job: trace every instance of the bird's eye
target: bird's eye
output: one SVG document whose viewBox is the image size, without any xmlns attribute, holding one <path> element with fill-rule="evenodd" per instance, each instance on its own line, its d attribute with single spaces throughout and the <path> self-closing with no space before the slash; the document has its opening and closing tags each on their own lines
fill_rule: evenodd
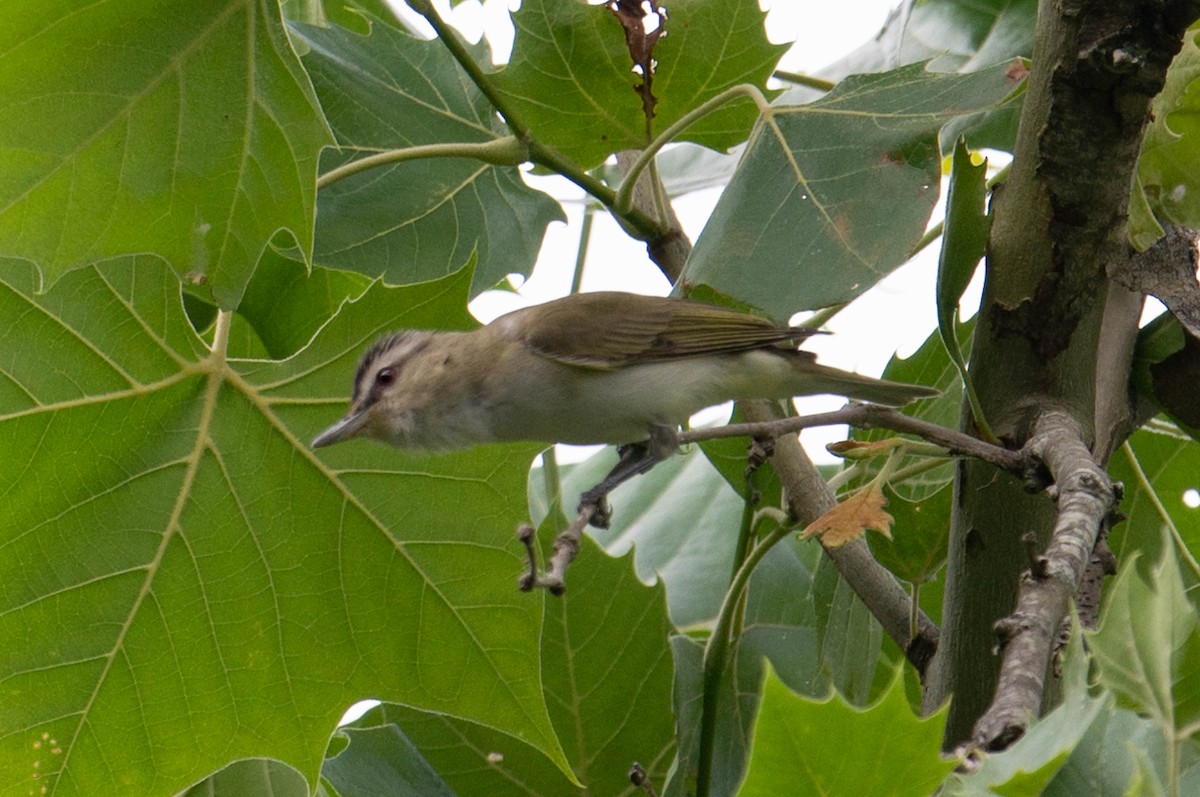
<svg viewBox="0 0 1200 797">
<path fill-rule="evenodd" d="M 375 380 L 377 384 L 384 386 L 389 386 L 395 381 L 396 373 L 394 368 L 388 367 L 380 370 L 376 375 Z"/>
</svg>

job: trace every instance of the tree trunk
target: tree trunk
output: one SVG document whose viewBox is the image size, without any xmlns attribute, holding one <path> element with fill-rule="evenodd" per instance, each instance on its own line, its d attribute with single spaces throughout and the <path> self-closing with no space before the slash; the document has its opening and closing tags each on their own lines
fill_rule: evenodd
<svg viewBox="0 0 1200 797">
<path fill-rule="evenodd" d="M 1130 413 L 1128 374 L 1141 299 L 1111 288 L 1108 274 L 1123 267 L 1132 255 L 1126 225 L 1130 187 L 1151 102 L 1163 86 L 1167 67 L 1180 48 L 1184 31 L 1200 11 L 1197 2 L 1059 0 L 1041 3 L 1032 68 L 1010 178 L 994 193 L 984 295 L 973 343 L 972 374 L 991 429 L 1010 447 L 1024 446 L 1038 417 L 1049 409 L 1063 410 L 1075 420 L 1083 442 L 1104 463 Z M 925 705 L 931 709 L 954 696 L 945 738 L 949 747 L 969 739 L 975 722 L 991 701 L 999 668 L 993 624 L 1013 610 L 1019 575 L 1029 567 L 1029 554 L 1020 537 L 1033 530 L 1043 547 L 1054 516 L 1054 505 L 1044 494 L 1031 495 L 1020 481 L 975 461 L 961 465 L 957 477 L 941 642 L 926 685 Z"/>
</svg>

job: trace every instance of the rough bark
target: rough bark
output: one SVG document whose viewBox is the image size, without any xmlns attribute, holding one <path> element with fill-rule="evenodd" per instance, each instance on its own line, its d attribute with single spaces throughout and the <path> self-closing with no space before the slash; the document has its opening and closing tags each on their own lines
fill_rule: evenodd
<svg viewBox="0 0 1200 797">
<path fill-rule="evenodd" d="M 1104 408 L 1100 444 L 1106 456 L 1128 407 L 1127 378 L 1113 378 L 1113 368 L 1128 370 L 1127 362 L 1099 362 L 1102 338 L 1120 340 L 1136 331 L 1127 301 L 1119 314 L 1106 313 L 1110 292 L 1109 273 L 1130 259 L 1126 219 L 1131 180 L 1153 97 L 1161 90 L 1167 69 L 1188 24 L 1200 13 L 1197 3 L 1156 0 L 1062 0 L 1040 4 L 1034 57 L 1010 177 L 992 199 L 994 222 L 988 247 L 986 283 L 973 350 L 973 375 L 991 428 L 1012 448 L 1025 446 L 1035 421 L 1048 406 L 1068 414 L 1081 444 L 1090 451 L 1097 441 L 1097 404 Z M 1029 561 L 1021 537 L 1032 530 L 1043 548 L 1054 522 L 1054 505 L 1043 496 L 1027 495 L 1021 482 L 978 463 L 965 463 L 958 471 L 941 644 L 930 672 L 925 704 L 932 709 L 953 694 L 946 741 L 951 745 L 967 740 L 992 699 L 999 666 L 992 629 L 995 622 L 1013 611 L 1019 580 Z"/>
</svg>

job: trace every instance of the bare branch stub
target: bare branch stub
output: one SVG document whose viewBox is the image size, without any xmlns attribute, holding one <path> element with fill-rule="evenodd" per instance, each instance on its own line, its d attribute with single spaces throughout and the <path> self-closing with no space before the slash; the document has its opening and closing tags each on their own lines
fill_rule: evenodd
<svg viewBox="0 0 1200 797">
<path fill-rule="evenodd" d="M 597 505 L 593 503 L 584 503 L 580 507 L 577 517 L 568 527 L 555 538 L 553 553 L 547 563 L 546 573 L 538 573 L 536 547 L 533 542 L 534 536 L 533 527 L 523 523 L 518 530 L 518 536 L 526 548 L 530 569 L 519 578 L 518 584 L 519 590 L 528 592 L 535 588 L 543 588 L 557 596 L 561 596 L 566 590 L 565 578 L 567 569 L 577 555 L 580 549 L 583 532 L 597 511 Z"/>
</svg>

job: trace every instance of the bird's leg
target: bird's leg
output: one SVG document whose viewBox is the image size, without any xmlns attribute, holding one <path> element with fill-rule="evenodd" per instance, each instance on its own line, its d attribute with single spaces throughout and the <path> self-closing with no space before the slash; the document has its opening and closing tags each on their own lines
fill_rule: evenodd
<svg viewBox="0 0 1200 797">
<path fill-rule="evenodd" d="M 524 592 L 537 587 L 544 588 L 556 596 L 565 592 L 565 571 L 579 551 L 584 528 L 589 524 L 599 528 L 607 528 L 611 517 L 611 510 L 606 501 L 607 494 L 617 486 L 632 477 L 644 473 L 678 449 L 677 431 L 671 427 L 657 426 L 651 428 L 649 439 L 644 443 L 630 444 L 618 447 L 620 461 L 599 484 L 582 494 L 576 518 L 555 540 L 545 573 L 538 573 L 536 549 L 533 543 L 534 529 L 524 524 L 517 532 L 527 551 L 529 570 L 519 578 L 519 588 Z"/>
<path fill-rule="evenodd" d="M 644 443 L 632 443 L 618 447 L 619 461 L 601 482 L 581 495 L 578 511 L 583 512 L 586 506 L 595 508 L 589 524 L 597 528 L 608 528 L 611 518 L 611 509 L 606 500 L 608 494 L 619 485 L 631 478 L 646 472 L 663 460 L 677 451 L 678 447 L 676 429 L 665 426 L 655 426 L 650 429 L 649 439 Z"/>
</svg>

